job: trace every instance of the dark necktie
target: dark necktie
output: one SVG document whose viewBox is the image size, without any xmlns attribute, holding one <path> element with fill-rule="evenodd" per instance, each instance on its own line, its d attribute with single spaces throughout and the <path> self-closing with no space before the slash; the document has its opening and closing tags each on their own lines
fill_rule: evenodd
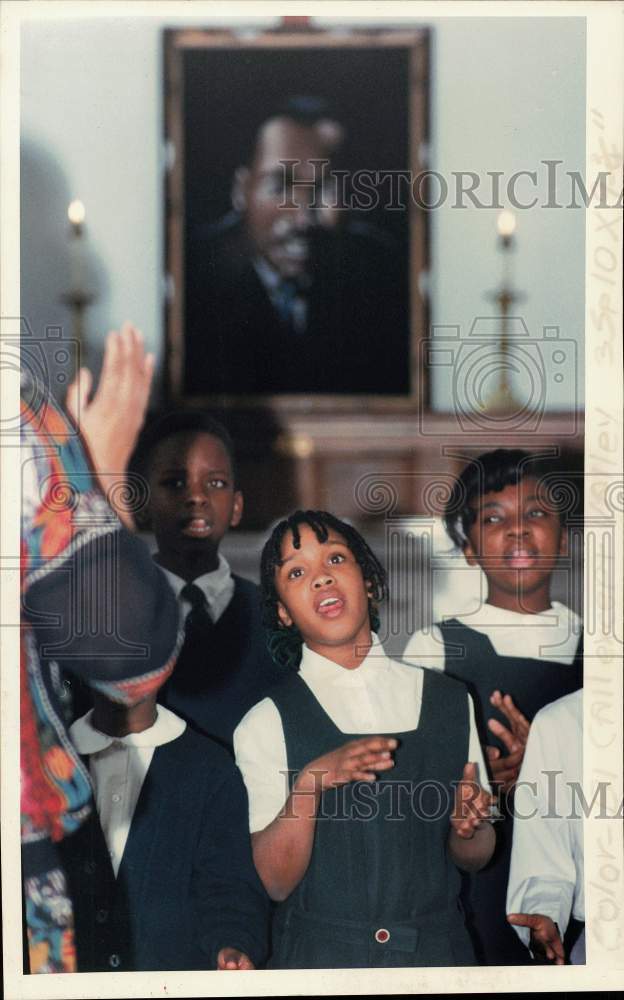
<svg viewBox="0 0 624 1000">
<path fill-rule="evenodd" d="M 296 328 L 295 317 L 295 307 L 298 291 L 296 283 L 289 280 L 285 280 L 280 283 L 275 290 L 273 298 L 274 304 L 284 325 L 294 330 Z"/>
<path fill-rule="evenodd" d="M 207 635 L 213 628 L 213 622 L 208 609 L 207 599 L 201 588 L 191 582 L 185 585 L 180 594 L 181 598 L 190 603 L 191 607 L 185 618 L 185 646 L 188 641 L 194 645 L 203 636 Z"/>
<path fill-rule="evenodd" d="M 168 706 L 188 721 L 194 718 L 188 699 L 205 694 L 207 685 L 212 686 L 215 681 L 213 644 L 215 625 L 210 615 L 207 600 L 202 590 L 196 585 L 191 583 L 184 586 L 180 593 L 180 597 L 190 603 L 191 607 L 186 616 L 184 626 L 184 640 L 173 673 L 162 690 L 161 702 Z"/>
</svg>

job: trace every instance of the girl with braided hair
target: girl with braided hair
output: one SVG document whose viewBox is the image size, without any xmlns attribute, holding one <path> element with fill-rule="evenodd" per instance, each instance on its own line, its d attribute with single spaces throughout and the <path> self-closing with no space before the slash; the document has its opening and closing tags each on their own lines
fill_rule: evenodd
<svg viewBox="0 0 624 1000">
<path fill-rule="evenodd" d="M 261 582 L 268 641 L 275 659 L 293 672 L 245 715 L 234 734 L 234 750 L 249 793 L 252 842 L 256 868 L 270 896 L 276 901 L 272 968 L 474 965 L 474 957 L 458 904 L 459 867 L 474 869 L 486 863 L 494 848 L 494 830 L 488 822 L 492 796 L 478 784 L 477 768 L 485 772 L 469 697 L 464 686 L 440 675 L 402 664 L 386 657 L 373 630 L 378 626 L 377 604 L 387 595 L 386 571 L 355 528 L 324 511 L 298 511 L 276 526 L 262 553 Z"/>
</svg>

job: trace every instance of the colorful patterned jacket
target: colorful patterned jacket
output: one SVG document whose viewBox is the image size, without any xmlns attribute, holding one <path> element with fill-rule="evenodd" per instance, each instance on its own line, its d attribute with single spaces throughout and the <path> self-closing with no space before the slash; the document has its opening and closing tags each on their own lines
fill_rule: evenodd
<svg viewBox="0 0 624 1000">
<path fill-rule="evenodd" d="M 54 866 L 56 856 L 51 843 L 74 831 L 90 813 L 92 798 L 89 775 L 69 740 L 64 719 L 62 673 L 67 668 L 115 701 L 132 705 L 159 687 L 172 670 L 180 643 L 178 608 L 170 588 L 140 540 L 122 528 L 97 485 L 77 433 L 51 401 L 40 395 L 37 407 L 23 400 L 38 394 L 23 391 L 21 412 L 22 482 L 20 714 L 21 722 L 21 818 L 24 876 L 40 874 Z"/>
</svg>

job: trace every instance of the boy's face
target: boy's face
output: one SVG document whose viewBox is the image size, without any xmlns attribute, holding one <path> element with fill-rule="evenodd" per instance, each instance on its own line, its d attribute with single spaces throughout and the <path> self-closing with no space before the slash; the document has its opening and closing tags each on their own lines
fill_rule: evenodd
<svg viewBox="0 0 624 1000">
<path fill-rule="evenodd" d="M 281 622 L 287 626 L 295 623 L 309 649 L 341 663 L 341 650 L 351 659 L 354 647 L 370 644 L 368 589 L 358 562 L 342 536 L 330 530 L 327 542 L 319 542 L 312 528 L 303 523 L 300 527 L 300 548 L 294 548 L 292 533 L 288 532 L 282 543 L 282 565 L 276 569 L 276 587 L 279 599 L 278 612 Z"/>
<path fill-rule="evenodd" d="M 110 735 L 122 736 L 132 732 L 140 732 L 152 726 L 156 720 L 157 714 L 157 692 L 153 692 L 132 706 L 113 702 L 96 690 L 92 690 L 94 710 L 92 721 L 95 728 Z"/>
<path fill-rule="evenodd" d="M 488 600 L 490 604 L 525 613 L 536 613 L 550 606 L 550 580 L 559 556 L 565 553 L 567 537 L 561 525 L 558 513 L 550 509 L 538 498 L 537 479 L 527 477 L 517 485 L 508 485 L 502 491 L 487 493 L 475 499 L 471 506 L 477 516 L 469 531 L 464 553 L 469 564 L 481 566 L 487 578 L 489 587 Z"/>
<path fill-rule="evenodd" d="M 152 529 L 158 542 L 159 555 L 163 557 L 190 558 L 203 554 L 215 561 L 221 540 L 229 528 L 237 525 L 241 519 L 243 505 L 242 494 L 234 488 L 231 464 L 227 451 L 220 440 L 209 433 L 190 431 L 172 435 L 164 439 L 154 450 L 148 477 L 150 489 L 149 515 Z"/>
</svg>

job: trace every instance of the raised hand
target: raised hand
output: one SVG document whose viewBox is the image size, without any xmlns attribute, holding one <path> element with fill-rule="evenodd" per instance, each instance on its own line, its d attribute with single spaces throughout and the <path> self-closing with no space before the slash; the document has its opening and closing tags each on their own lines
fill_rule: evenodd
<svg viewBox="0 0 624 1000">
<path fill-rule="evenodd" d="M 142 334 L 129 323 L 125 323 L 120 332 L 111 331 L 107 337 L 102 370 L 97 388 L 91 396 L 93 378 L 89 369 L 82 367 L 67 391 L 66 406 L 85 443 L 101 486 L 110 501 L 118 491 L 115 487 L 124 486 L 128 462 L 144 420 L 154 368 L 154 356 L 145 352 Z M 117 505 L 117 513 L 127 526 L 133 527 L 131 514 Z"/>
<path fill-rule="evenodd" d="M 371 782 L 375 781 L 377 772 L 391 769 L 394 765 L 391 752 L 398 746 L 397 739 L 373 736 L 351 741 L 306 765 L 304 780 L 306 784 L 313 778 L 315 791 L 322 791 L 354 781 L 362 781 Z M 296 785 L 301 786 L 301 776 Z"/>
<path fill-rule="evenodd" d="M 490 697 L 491 704 L 507 717 L 509 727 L 494 719 L 488 720 L 488 728 L 504 745 L 508 752 L 503 756 L 498 748 L 486 747 L 488 760 L 496 787 L 510 793 L 516 783 L 522 762 L 531 724 L 515 705 L 510 695 L 503 696 L 500 691 L 495 690 Z"/>
<path fill-rule="evenodd" d="M 491 807 L 495 801 L 494 797 L 479 785 L 477 778 L 477 764 L 470 762 L 464 766 L 462 779 L 457 786 L 455 796 L 455 807 L 450 819 L 452 829 L 461 839 L 468 840 L 473 838 L 477 829 L 490 820 L 491 814 Z"/>
<path fill-rule="evenodd" d="M 217 957 L 217 970 L 253 970 L 256 968 L 247 955 L 237 949 L 229 947 L 225 947 L 220 950 Z"/>
<path fill-rule="evenodd" d="M 529 928 L 531 936 L 531 950 L 538 954 L 544 955 L 547 960 L 559 965 L 565 965 L 565 957 L 563 944 L 557 927 L 550 917 L 539 914 L 512 913 L 507 915 L 508 923 Z"/>
</svg>

